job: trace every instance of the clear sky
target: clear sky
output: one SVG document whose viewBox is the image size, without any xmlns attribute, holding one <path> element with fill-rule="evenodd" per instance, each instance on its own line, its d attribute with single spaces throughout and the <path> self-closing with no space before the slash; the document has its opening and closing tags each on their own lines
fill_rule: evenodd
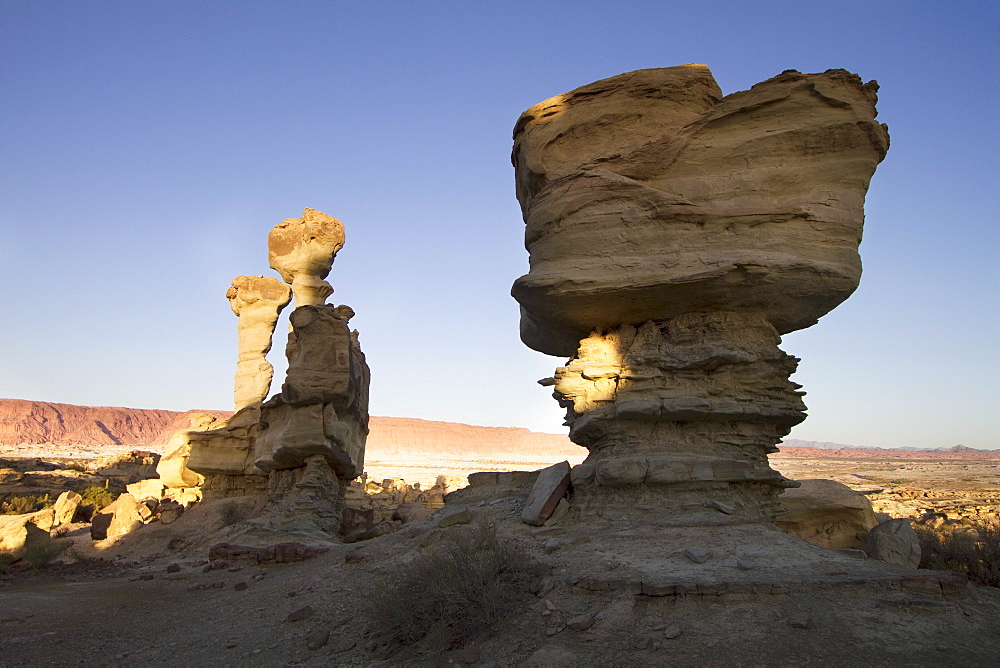
<svg viewBox="0 0 1000 668">
<path fill-rule="evenodd" d="M 858 445 L 1000 448 L 1000 334 L 998 280 L 1000 3 L 993 1 L 742 2 L 480 1 L 349 2 L 0 0 L 0 396 L 70 403 L 175 409 L 231 407 L 237 323 L 223 294 L 236 275 L 267 273 L 266 235 L 273 225 L 312 206 L 344 221 L 348 238 L 329 278 L 336 291 L 330 302 L 351 304 L 372 372 L 371 413 L 559 432 L 562 410 L 536 382 L 565 361 L 529 351 L 518 339 L 518 310 L 508 288 L 528 267 L 509 157 L 513 124 L 522 110 L 553 95 L 624 71 L 694 62 L 708 64 L 727 94 L 792 68 L 811 73 L 840 66 L 880 82 L 879 119 L 889 124 L 893 146 L 871 184 L 862 254 L 866 272 L 855 295 L 812 328 L 785 337 L 783 349 L 804 359 L 794 379 L 806 386 L 810 417 L 790 436 Z M 270 358 L 280 366 L 283 339 Z"/>
</svg>

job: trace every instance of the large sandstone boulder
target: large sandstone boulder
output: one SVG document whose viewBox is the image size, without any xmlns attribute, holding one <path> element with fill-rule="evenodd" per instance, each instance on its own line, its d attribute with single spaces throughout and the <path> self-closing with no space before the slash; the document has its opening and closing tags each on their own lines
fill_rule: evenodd
<svg viewBox="0 0 1000 668">
<path fill-rule="evenodd" d="M 855 549 L 866 549 L 868 531 L 879 523 L 868 498 L 833 480 L 819 479 L 800 480 L 801 487 L 786 490 L 779 500 L 786 513 L 775 520 L 775 524 L 785 532 L 817 545 L 836 550 L 848 548 Z"/>
<path fill-rule="evenodd" d="M 706 65 L 682 66 L 634 71 L 592 83 L 533 106 L 522 114 L 514 130 L 513 160 L 531 260 L 530 272 L 516 281 L 512 293 L 522 306 L 521 336 L 528 346 L 551 355 L 572 356 L 579 342 L 593 330 L 671 316 L 701 308 L 762 309 L 780 334 L 807 327 L 855 291 L 862 270 L 857 251 L 861 237 L 864 197 L 870 178 L 889 147 L 887 130 L 875 120 L 876 82 L 863 83 L 858 76 L 839 69 L 809 75 L 790 70 L 746 90 L 724 96 Z"/>
<path fill-rule="evenodd" d="M 51 540 L 50 532 L 54 525 L 55 519 L 55 512 L 53 508 L 49 508 L 32 513 L 17 515 L 0 515 L 0 554 L 19 556 L 27 549 L 46 544 Z"/>
<path fill-rule="evenodd" d="M 53 527 L 72 523 L 77 510 L 82 500 L 82 496 L 72 491 L 65 491 L 59 495 L 53 507 L 54 515 Z"/>
<path fill-rule="evenodd" d="M 912 568 L 918 568 L 922 553 L 917 534 L 911 525 L 909 519 L 901 518 L 888 520 L 877 525 L 869 533 L 867 539 L 867 549 L 870 556 L 890 564 Z"/>
<path fill-rule="evenodd" d="M 96 513 L 92 518 L 91 535 L 93 540 L 115 539 L 130 533 L 140 527 L 143 521 L 138 508 L 138 502 L 131 494 L 123 493 L 113 502 Z"/>
</svg>

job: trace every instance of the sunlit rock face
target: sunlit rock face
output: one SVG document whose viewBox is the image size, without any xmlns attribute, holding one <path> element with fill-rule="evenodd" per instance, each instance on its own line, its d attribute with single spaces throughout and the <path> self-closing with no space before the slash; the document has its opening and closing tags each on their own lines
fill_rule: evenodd
<svg viewBox="0 0 1000 668">
<path fill-rule="evenodd" d="M 337 252 L 343 247 L 345 241 L 344 228 L 339 220 L 317 210 L 307 208 L 300 219 L 287 219 L 273 228 L 268 237 L 269 265 L 278 272 L 284 281 L 290 285 L 295 297 L 295 307 L 322 305 L 333 292 L 332 286 L 324 280 L 328 276 Z"/>
<path fill-rule="evenodd" d="M 531 271 L 514 283 L 513 294 L 522 307 L 522 340 L 534 350 L 567 357 L 592 330 L 666 317 L 701 308 L 762 311 L 780 334 L 807 327 L 850 295 L 858 284 L 861 268 L 857 250 L 861 238 L 864 198 L 870 178 L 889 147 L 886 128 L 875 121 L 876 82 L 865 83 L 844 69 L 804 75 L 791 70 L 743 91 L 723 97 L 708 68 L 699 64 L 636 71 L 605 79 L 539 103 L 522 114 L 515 128 L 513 156 L 518 196 L 525 221 Z"/>
<path fill-rule="evenodd" d="M 291 301 L 291 289 L 276 278 L 261 276 L 238 276 L 232 283 L 226 295 L 234 314 L 238 316 L 238 360 L 234 388 L 235 410 L 238 411 L 249 406 L 258 407 L 267 396 L 273 375 L 273 367 L 265 358 L 271 348 L 273 335 L 280 312 Z"/>
<path fill-rule="evenodd" d="M 792 484 L 768 467 L 767 454 L 805 415 L 799 386 L 788 379 L 799 361 L 778 349 L 781 334 L 809 326 L 848 296 L 858 286 L 864 197 L 872 174 L 889 147 L 886 128 L 875 121 L 876 84 L 840 69 L 812 75 L 789 71 L 744 91 L 723 97 L 708 68 L 699 64 L 631 72 L 594 83 L 537 104 L 521 115 L 514 132 L 513 160 L 531 270 L 515 282 L 512 293 L 522 307 L 521 336 L 526 345 L 544 353 L 573 357 L 546 383 L 566 410 L 571 440 L 590 449 L 590 457 L 572 472 L 575 494 L 580 506 L 619 517 L 656 507 L 655 521 L 667 524 L 717 524 L 771 521 L 780 510 L 778 493 Z"/>
</svg>

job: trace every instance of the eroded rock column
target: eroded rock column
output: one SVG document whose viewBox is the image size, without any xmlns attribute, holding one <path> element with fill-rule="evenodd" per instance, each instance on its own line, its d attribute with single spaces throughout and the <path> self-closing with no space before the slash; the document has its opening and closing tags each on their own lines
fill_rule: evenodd
<svg viewBox="0 0 1000 668">
<path fill-rule="evenodd" d="M 888 149 L 887 129 L 875 121 L 876 85 L 841 69 L 807 75 L 790 70 L 744 91 L 723 97 L 707 66 L 688 65 L 624 73 L 547 100 L 524 112 L 515 127 L 513 160 L 531 270 L 515 282 L 512 293 L 522 307 L 521 338 L 530 347 L 548 354 L 573 357 L 546 383 L 566 409 L 571 440 L 590 449 L 589 458 L 573 471 L 575 505 L 610 518 L 642 517 L 641 523 L 671 525 L 770 522 L 779 510 L 778 493 L 791 483 L 768 467 L 767 454 L 805 415 L 799 386 L 788 380 L 798 361 L 777 348 L 782 334 L 809 326 L 846 298 L 858 286 L 864 197 L 871 176 Z"/>
<path fill-rule="evenodd" d="M 233 282 L 226 295 L 234 314 L 238 315 L 238 359 L 234 390 L 235 411 L 248 407 L 257 407 L 267 396 L 273 376 L 273 367 L 265 358 L 271 348 L 273 335 L 280 312 L 291 301 L 291 291 L 289 287 L 273 277 L 257 276 L 238 276 Z"/>
</svg>

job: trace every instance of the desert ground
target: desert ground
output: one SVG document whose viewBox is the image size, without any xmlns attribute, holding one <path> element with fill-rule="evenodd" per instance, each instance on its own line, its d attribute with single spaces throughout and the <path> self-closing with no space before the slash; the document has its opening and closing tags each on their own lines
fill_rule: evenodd
<svg viewBox="0 0 1000 668">
<path fill-rule="evenodd" d="M 602 664 L 751 665 L 989 665 L 999 651 L 1000 590 L 972 585 L 951 589 L 947 578 L 929 587 L 906 569 L 847 558 L 775 531 L 765 536 L 672 530 L 637 534 L 626 527 L 565 525 L 536 529 L 522 523 L 519 516 L 528 488 L 467 488 L 449 495 L 447 507 L 394 533 L 334 549 L 297 563 L 263 563 L 241 558 L 208 560 L 208 547 L 232 535 L 221 502 L 200 504 L 169 526 L 150 524 L 101 550 L 94 550 L 84 527 L 67 533 L 78 557 L 37 570 L 13 570 L 0 577 L 0 665 L 391 665 L 395 664 L 556 665 Z M 544 573 L 542 588 L 518 600 L 516 612 L 501 626 L 429 655 L 409 654 L 382 633 L 366 604 L 392 582 L 402 583 L 419 556 L 438 550 L 453 550 L 490 531 L 528 556 Z M 832 478 L 869 495 L 877 511 L 917 518 L 931 509 L 959 516 L 996 516 L 1000 495 L 1000 461 L 886 460 L 784 457 L 774 456 L 773 466 L 791 478 Z M 548 463 L 522 458 L 437 461 L 417 455 L 396 465 L 374 459 L 367 468 L 369 476 L 431 482 L 442 474 L 456 485 L 472 470 L 529 470 Z M 704 581 L 685 595 L 647 596 L 610 588 L 648 571 L 654 563 L 685 582 Z M 693 566 L 678 555 L 694 541 L 711 549 L 715 557 L 705 566 Z M 441 527 L 440 514 L 468 508 L 471 522 Z"/>
</svg>

